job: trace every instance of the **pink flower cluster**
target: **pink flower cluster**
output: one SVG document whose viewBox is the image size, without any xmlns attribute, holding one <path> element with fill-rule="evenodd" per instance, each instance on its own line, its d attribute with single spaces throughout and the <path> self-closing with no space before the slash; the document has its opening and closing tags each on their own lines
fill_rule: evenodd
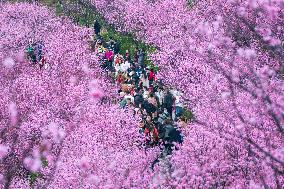
<svg viewBox="0 0 284 189">
<path fill-rule="evenodd" d="M 215 1 L 208 0 L 194 1 L 193 6 L 189 7 L 186 0 L 162 0 L 158 1 L 136 0 L 125 1 L 121 0 L 108 1 L 92 0 L 93 4 L 109 23 L 114 24 L 118 30 L 132 33 L 149 44 L 157 47 L 157 52 L 151 55 L 152 61 L 161 68 L 158 76 L 168 84 L 174 86 L 184 93 L 189 103 L 188 107 L 193 110 L 196 120 L 187 131 L 185 142 L 180 151 L 173 155 L 173 164 L 176 169 L 187 173 L 181 178 L 174 178 L 172 182 L 174 186 L 180 185 L 206 188 L 215 187 L 248 188 L 252 186 L 278 188 L 284 184 L 283 175 L 279 174 L 284 168 L 283 161 L 272 154 L 283 145 L 283 107 L 284 103 L 283 94 L 283 80 L 282 76 L 284 71 L 283 61 L 284 57 L 283 50 L 283 15 L 284 5 L 282 0 L 267 1 L 263 0 L 227 1 L 223 0 Z"/>
<path fill-rule="evenodd" d="M 119 109 L 118 105 L 112 104 L 111 100 L 116 98 L 116 91 L 114 85 L 99 66 L 96 56 L 90 51 L 87 39 L 91 36 L 92 30 L 74 25 L 67 17 L 57 17 L 45 7 L 41 7 L 25 3 L 12 4 L 8 3 L 0 3 L 1 36 L 0 47 L 0 110 L 0 142 L 0 173 L 0 188 L 29 188 L 28 174 L 35 171 L 41 175 L 34 184 L 34 188 L 113 188 L 118 186 L 125 187 L 146 187 L 151 177 L 150 164 L 157 157 L 159 150 L 154 148 L 146 152 L 142 147 L 136 146 L 143 140 L 138 133 L 138 121 L 131 115 Z M 46 48 L 45 57 L 51 69 L 39 69 L 38 65 L 33 65 L 25 59 L 23 52 L 31 39 L 35 41 L 42 40 Z M 107 99 L 107 103 L 100 101 L 103 97 Z M 48 166 L 43 165 L 47 159 Z"/>
</svg>

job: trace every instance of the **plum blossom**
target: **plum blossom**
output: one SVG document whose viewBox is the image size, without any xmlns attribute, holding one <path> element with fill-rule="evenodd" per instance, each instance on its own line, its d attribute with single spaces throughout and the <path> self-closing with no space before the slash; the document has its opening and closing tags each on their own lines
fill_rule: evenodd
<svg viewBox="0 0 284 189">
<path fill-rule="evenodd" d="M 0 160 L 4 158 L 8 153 L 10 148 L 8 146 L 1 144 L 0 145 Z"/>
<path fill-rule="evenodd" d="M 132 0 L 128 1 L 114 0 L 110 5 L 107 0 L 91 0 L 92 3 L 108 22 L 115 25 L 121 31 L 133 33 L 138 39 L 158 47 L 156 52 L 151 55 L 151 60 L 163 68 L 159 72 L 158 77 L 170 85 L 185 91 L 186 98 L 190 101 L 196 117 L 201 124 L 192 124 L 185 135 L 185 144 L 181 148 L 179 153 L 173 155 L 173 169 L 183 167 L 188 171 L 182 183 L 187 187 L 198 188 L 209 188 L 213 186 L 225 184 L 217 182 L 223 177 L 228 188 L 249 188 L 248 177 L 253 178 L 253 182 L 259 184 L 259 188 L 266 184 L 269 188 L 277 188 L 277 178 L 282 187 L 284 180 L 279 176 L 275 178 L 271 167 L 268 162 L 274 164 L 271 159 L 264 161 L 266 154 L 260 153 L 256 148 L 251 149 L 256 154 L 253 158 L 265 163 L 260 166 L 252 165 L 245 154 L 248 154 L 245 140 L 241 140 L 241 136 L 249 136 L 253 142 L 272 151 L 283 144 L 283 132 L 279 132 L 271 114 L 267 110 L 267 102 L 282 106 L 281 92 L 283 81 L 275 78 L 280 71 L 279 67 L 283 61 L 283 50 L 278 40 L 283 39 L 282 18 L 283 3 L 275 1 L 246 0 L 242 1 L 234 0 L 222 0 L 218 1 L 208 0 L 197 1 L 189 8 L 186 0 L 170 0 L 160 1 Z M 257 70 L 266 65 L 275 73 L 268 79 L 266 73 L 261 73 Z M 275 106 L 271 106 L 277 118 L 283 126 L 283 120 L 278 112 L 284 112 Z M 222 15 L 224 19 L 217 27 L 216 20 L 216 15 Z M 235 167 L 243 168 L 248 171 L 246 175 L 236 170 Z M 229 98 L 219 98 L 225 90 L 223 97 L 227 97 L 227 91 L 232 91 Z M 257 117 L 257 122 L 251 122 L 250 117 Z M 203 35 L 210 31 L 214 31 L 214 35 Z M 216 162 L 216 168 L 210 166 L 212 162 Z M 266 143 L 267 139 L 272 141 L 273 145 Z M 227 140 L 217 140 L 221 136 Z M 177 180 L 172 180 L 168 183 L 173 184 Z M 139 22 L 143 17 L 143 24 Z M 267 171 L 260 171 L 266 167 Z M 136 4 L 140 5 L 138 10 Z M 167 185 L 162 185 L 167 189 Z M 259 179 L 263 176 L 264 180 Z"/>
<path fill-rule="evenodd" d="M 16 54 L 15 61 L 21 63 L 25 61 L 25 56 L 24 52 L 20 52 Z"/>
<path fill-rule="evenodd" d="M 104 92 L 100 89 L 96 89 L 96 88 L 92 90 L 90 94 L 91 94 L 91 98 L 92 97 L 95 99 L 99 99 L 103 97 L 104 97 Z"/>
<path fill-rule="evenodd" d="M 4 175 L 2 174 L 0 174 L 0 184 L 4 183 Z"/>
<path fill-rule="evenodd" d="M 256 51 L 253 49 L 247 49 L 239 48 L 237 51 L 238 55 L 245 58 L 250 59 L 256 57 Z"/>
<path fill-rule="evenodd" d="M 40 145 L 41 149 L 41 152 L 44 157 L 47 157 L 49 155 L 52 148 L 52 143 L 48 140 L 43 140 Z"/>
<path fill-rule="evenodd" d="M 78 83 L 78 78 L 75 77 L 77 76 L 71 76 L 70 78 L 70 82 L 72 86 L 76 85 L 77 81 Z"/>
<path fill-rule="evenodd" d="M 248 3 L 249 7 L 253 8 L 254 9 L 258 7 L 258 0 L 248 0 Z"/>
<path fill-rule="evenodd" d="M 36 172 L 40 170 L 41 166 L 41 160 L 38 158 L 27 157 L 24 159 L 24 163 L 27 168 L 33 172 Z"/>
<path fill-rule="evenodd" d="M 7 68 L 12 68 L 15 64 L 15 62 L 13 58 L 9 57 L 5 59 L 4 58 L 3 65 Z"/>
<path fill-rule="evenodd" d="M 47 130 L 45 132 L 44 130 L 44 135 L 47 136 L 51 136 L 53 140 L 57 143 L 60 143 L 64 138 L 66 134 L 63 128 L 60 127 L 57 123 L 53 122 L 51 122 L 48 126 Z"/>
<path fill-rule="evenodd" d="M 9 105 L 9 110 L 11 122 L 12 125 L 15 125 L 17 123 L 18 113 L 16 104 L 13 102 L 12 101 Z"/>
<path fill-rule="evenodd" d="M 29 156 L 24 159 L 24 164 L 30 171 L 35 172 L 39 171 L 42 167 L 41 155 L 40 154 L 38 150 L 34 150 L 32 156 Z"/>
<path fill-rule="evenodd" d="M 239 7 L 238 9 L 238 13 L 241 17 L 242 16 L 246 17 L 247 15 L 247 11 L 245 7 Z"/>
<path fill-rule="evenodd" d="M 88 182 L 93 185 L 98 186 L 100 182 L 100 178 L 97 176 L 93 174 L 90 174 L 88 178 L 87 179 Z"/>
<path fill-rule="evenodd" d="M 85 156 L 83 157 L 79 160 L 78 165 L 82 171 L 87 171 L 90 167 L 90 161 L 88 157 Z"/>
<path fill-rule="evenodd" d="M 99 86 L 99 80 L 94 79 L 92 80 L 91 80 L 89 85 L 90 93 L 91 97 L 95 99 L 99 99 L 105 96 L 104 92 Z"/>
<path fill-rule="evenodd" d="M 231 94 L 230 92 L 226 91 L 224 92 L 222 92 L 221 95 L 222 99 L 224 99 L 228 98 Z"/>
</svg>

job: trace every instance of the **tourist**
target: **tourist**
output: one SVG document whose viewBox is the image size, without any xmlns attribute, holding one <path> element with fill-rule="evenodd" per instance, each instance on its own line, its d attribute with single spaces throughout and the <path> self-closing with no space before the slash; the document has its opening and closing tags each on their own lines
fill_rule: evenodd
<svg viewBox="0 0 284 189">
<path fill-rule="evenodd" d="M 97 36 L 99 36 L 101 29 L 101 27 L 98 21 L 96 20 L 94 20 L 94 22 L 93 26 L 94 32 L 96 35 Z"/>
<path fill-rule="evenodd" d="M 175 101 L 175 115 L 176 117 L 180 117 L 182 115 L 183 111 L 183 103 L 181 98 L 181 94 L 178 92 L 177 94 L 176 92 Z"/>
<path fill-rule="evenodd" d="M 145 56 L 144 52 L 141 48 L 138 53 L 138 64 L 142 67 L 144 68 L 145 66 L 145 61 L 144 63 Z"/>
<path fill-rule="evenodd" d="M 134 98 L 130 93 L 129 91 L 126 91 L 126 96 L 125 94 L 124 99 L 130 99 L 131 103 L 134 103 Z"/>
<path fill-rule="evenodd" d="M 46 61 L 43 55 L 42 55 L 40 60 L 39 63 L 40 69 L 41 69 L 45 66 L 46 68 L 45 63 L 46 65 Z"/>
<path fill-rule="evenodd" d="M 149 79 L 149 85 L 152 86 L 155 79 L 155 74 L 153 69 L 151 68 L 149 72 L 148 81 Z"/>
<path fill-rule="evenodd" d="M 179 117 L 177 123 L 178 127 L 179 127 L 183 129 L 186 128 L 187 125 L 186 120 L 182 115 L 180 118 Z"/>
<path fill-rule="evenodd" d="M 35 48 L 36 57 L 39 62 L 41 60 L 42 52 L 43 54 L 44 45 L 42 41 L 40 41 L 36 43 Z"/>
<path fill-rule="evenodd" d="M 141 82 L 143 87 L 149 88 L 149 81 L 147 76 L 145 72 L 142 72 L 141 76 L 140 77 Z"/>
<path fill-rule="evenodd" d="M 172 115 L 174 102 L 174 98 L 173 96 L 167 88 L 165 93 L 164 100 L 164 106 L 169 114 L 169 115 L 172 120 Z"/>
<path fill-rule="evenodd" d="M 156 76 L 153 67 L 150 68 L 145 66 L 145 54 L 142 49 L 134 50 L 133 61 L 128 50 L 125 51 L 125 55 L 123 56 L 119 54 L 120 48 L 119 42 L 114 42 L 111 37 L 107 45 L 107 49 L 105 48 L 102 40 L 98 40 L 96 44 L 96 51 L 98 56 L 101 57 L 101 63 L 106 60 L 106 69 L 114 73 L 115 80 L 119 89 L 118 91 L 121 98 L 120 107 L 125 108 L 126 111 L 132 110 L 135 117 L 143 119 L 139 123 L 139 132 L 145 135 L 147 147 L 159 144 L 159 139 L 161 140 L 165 150 L 164 150 L 163 154 L 171 154 L 173 142 L 182 142 L 182 138 L 179 131 L 174 127 L 173 118 L 175 118 L 177 126 L 181 128 L 186 128 L 186 123 L 185 119 L 182 115 L 183 106 L 181 98 L 181 93 L 175 90 L 164 89 L 162 82 L 156 80 Z M 95 35 L 99 35 L 98 28 Z M 163 155 L 158 156 L 163 158 Z"/>
<path fill-rule="evenodd" d="M 135 107 L 139 107 L 143 102 L 144 100 L 142 95 L 140 91 L 136 90 L 135 93 L 134 97 L 134 101 Z"/>
</svg>

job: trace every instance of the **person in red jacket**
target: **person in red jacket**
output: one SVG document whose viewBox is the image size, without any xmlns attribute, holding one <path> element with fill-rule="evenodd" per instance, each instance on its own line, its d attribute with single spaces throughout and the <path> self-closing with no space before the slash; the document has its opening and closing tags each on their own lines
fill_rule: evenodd
<svg viewBox="0 0 284 189">
<path fill-rule="evenodd" d="M 155 82 L 155 74 L 153 69 L 150 69 L 149 76 L 148 75 L 149 85 L 151 85 L 152 87 L 154 80 Z"/>
<path fill-rule="evenodd" d="M 151 133 L 153 142 L 156 143 L 157 143 L 159 139 L 158 135 L 158 131 L 154 125 Z"/>
<path fill-rule="evenodd" d="M 120 72 L 117 78 L 117 82 L 119 85 L 122 84 L 124 79 L 123 78 L 122 74 Z"/>
</svg>

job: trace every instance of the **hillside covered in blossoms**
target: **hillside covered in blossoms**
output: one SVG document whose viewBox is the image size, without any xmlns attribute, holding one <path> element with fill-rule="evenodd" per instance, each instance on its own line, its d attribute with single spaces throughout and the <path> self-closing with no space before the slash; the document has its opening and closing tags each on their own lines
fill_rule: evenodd
<svg viewBox="0 0 284 189">
<path fill-rule="evenodd" d="M 280 0 L 221 0 L 217 1 L 205 0 L 191 1 L 183 0 L 76 0 L 48 1 L 43 0 L 36 2 L 17 2 L 7 1 L 0 4 L 0 188 L 49 188 L 59 189 L 96 188 L 178 188 L 182 189 L 193 188 L 215 189 L 222 188 L 248 189 L 269 188 L 283 189 L 284 182 L 284 2 Z"/>
</svg>

